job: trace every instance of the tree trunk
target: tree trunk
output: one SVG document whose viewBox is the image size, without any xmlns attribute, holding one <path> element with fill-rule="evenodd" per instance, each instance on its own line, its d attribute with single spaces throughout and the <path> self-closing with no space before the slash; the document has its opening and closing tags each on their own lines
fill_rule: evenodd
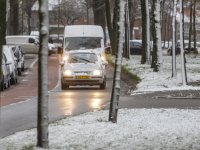
<svg viewBox="0 0 200 150">
<path fill-rule="evenodd" d="M 1 57 L 0 62 L 0 70 L 2 70 L 2 50 L 2 46 L 5 45 L 6 41 L 5 43 L 6 29 L 6 0 L 1 0 L 0 3 L 0 21 L 1 19 L 0 24 L 0 59 Z M 0 107 L 1 105 L 1 92 L 0 94 Z M 0 78 L 2 75 L 2 71 L 0 73 Z M 1 110 L 0 112 L 1 113 Z M 1 114 L 0 115 L 1 117 Z M 0 119 L 1 121 L 1 118 Z"/>
<path fill-rule="evenodd" d="M 187 73 L 185 73 L 184 58 L 184 51 L 183 46 L 184 48 L 183 41 L 183 37 L 182 32 L 183 34 L 182 30 L 183 32 L 182 16 L 182 12 L 183 14 L 182 9 L 182 0 L 180 0 L 180 14 L 181 12 L 180 17 L 180 38 L 181 52 L 181 59 L 182 73 L 182 84 L 185 85 L 186 85 L 186 79 L 185 74 Z"/>
<path fill-rule="evenodd" d="M 119 100 L 120 92 L 120 84 L 121 70 L 122 56 L 123 48 L 124 28 L 124 8 L 125 2 L 124 0 L 120 0 L 120 14 L 119 27 L 120 33 L 118 30 L 119 34 L 118 51 L 115 63 L 115 67 L 113 83 L 113 87 L 112 91 L 110 107 L 109 116 L 109 121 L 116 123 L 117 121 L 117 116 Z"/>
<path fill-rule="evenodd" d="M 113 38 L 114 40 L 113 33 L 113 28 L 111 22 L 110 6 L 110 4 L 109 0 L 105 0 L 105 4 L 106 16 L 107 26 L 110 39 L 111 46 L 112 50 L 112 53 L 115 49 L 114 41 Z"/>
<path fill-rule="evenodd" d="M 192 10 L 193 4 L 191 0 L 190 7 L 190 22 L 189 35 L 189 43 L 188 48 L 190 54 L 191 51 L 191 42 L 192 38 L 191 40 L 192 30 Z"/>
<path fill-rule="evenodd" d="M 130 29 L 130 40 L 134 39 L 133 38 L 133 33 L 134 21 L 135 19 L 133 13 L 131 13 L 132 7 L 132 2 L 133 4 L 132 0 L 129 0 L 129 15 Z"/>
<path fill-rule="evenodd" d="M 93 0 L 93 5 L 94 19 L 94 23 L 95 25 L 99 25 L 103 28 L 104 34 L 105 37 L 105 11 L 104 0 L 97 0 L 99 1 Z M 104 39 L 106 40 L 106 36 Z M 105 40 L 104 42 L 106 42 Z"/>
<path fill-rule="evenodd" d="M 146 21 L 147 23 L 146 18 L 146 7 L 145 0 L 141 0 L 141 7 L 142 21 L 142 53 L 141 60 L 141 64 L 145 64 L 146 62 L 146 58 L 147 44 L 146 45 L 147 41 L 147 34 L 146 36 L 147 30 L 147 26 Z"/>
<path fill-rule="evenodd" d="M 147 30 L 146 28 L 147 41 L 146 46 L 147 44 L 146 58 L 146 63 L 149 64 L 150 64 L 150 50 L 151 52 L 150 43 L 150 26 L 149 11 L 149 5 L 148 0 L 145 0 L 146 6 L 145 4 L 146 8 L 146 23 L 147 21 L 146 26 Z"/>
<path fill-rule="evenodd" d="M 39 57 L 38 62 L 39 60 L 38 67 L 38 114 L 37 131 L 38 135 L 37 146 L 40 147 L 45 148 L 49 148 L 49 144 L 48 135 L 49 134 L 48 129 L 48 68 L 48 47 L 49 27 L 49 22 L 48 5 L 48 1 L 44 0 L 39 0 L 39 11 L 40 29 L 40 33 L 39 40 L 40 38 L 39 53 Z"/>
<path fill-rule="evenodd" d="M 173 37 L 172 41 L 173 39 L 172 44 L 173 42 L 172 51 L 172 77 L 176 77 L 177 76 L 176 67 L 176 58 L 175 43 L 175 35 L 176 37 L 175 30 L 175 26 L 176 14 L 176 10 L 177 0 L 174 0 L 174 8 L 173 17 L 172 26 L 173 34 L 172 39 Z"/>
<path fill-rule="evenodd" d="M 194 43 L 194 53 L 197 54 L 196 47 L 196 0 L 194 0 L 194 4 L 193 13 L 193 29 Z"/>
</svg>

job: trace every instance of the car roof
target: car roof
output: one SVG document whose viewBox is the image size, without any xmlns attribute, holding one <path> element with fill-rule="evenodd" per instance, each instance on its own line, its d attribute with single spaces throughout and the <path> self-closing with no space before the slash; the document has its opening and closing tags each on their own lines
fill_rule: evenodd
<svg viewBox="0 0 200 150">
<path fill-rule="evenodd" d="M 98 54 L 92 50 L 72 50 L 68 52 L 71 53 L 91 53 Z"/>
</svg>

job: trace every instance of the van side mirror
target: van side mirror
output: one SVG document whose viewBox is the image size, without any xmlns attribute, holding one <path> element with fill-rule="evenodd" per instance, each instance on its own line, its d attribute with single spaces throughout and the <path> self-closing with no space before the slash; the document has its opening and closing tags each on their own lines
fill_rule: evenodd
<svg viewBox="0 0 200 150">
<path fill-rule="evenodd" d="M 63 54 L 63 48 L 62 47 L 58 47 L 57 53 L 59 54 Z"/>
<path fill-rule="evenodd" d="M 111 54 L 111 47 L 106 47 L 105 50 L 106 55 L 107 54 Z"/>
</svg>

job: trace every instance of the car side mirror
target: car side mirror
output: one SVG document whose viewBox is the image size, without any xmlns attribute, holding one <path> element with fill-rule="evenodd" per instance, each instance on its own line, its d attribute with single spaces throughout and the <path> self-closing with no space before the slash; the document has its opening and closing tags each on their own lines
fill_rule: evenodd
<svg viewBox="0 0 200 150">
<path fill-rule="evenodd" d="M 57 53 L 59 54 L 63 54 L 63 48 L 62 47 L 58 47 Z"/>
<path fill-rule="evenodd" d="M 107 61 L 103 61 L 102 64 L 104 65 L 108 65 L 108 62 Z"/>
<path fill-rule="evenodd" d="M 6 65 L 9 65 L 13 63 L 11 61 L 8 61 L 7 60 Z"/>
<path fill-rule="evenodd" d="M 64 62 L 62 61 L 59 63 L 62 67 L 64 64 Z"/>
<path fill-rule="evenodd" d="M 111 54 L 111 47 L 106 47 L 105 50 L 106 55 L 107 54 Z"/>
</svg>

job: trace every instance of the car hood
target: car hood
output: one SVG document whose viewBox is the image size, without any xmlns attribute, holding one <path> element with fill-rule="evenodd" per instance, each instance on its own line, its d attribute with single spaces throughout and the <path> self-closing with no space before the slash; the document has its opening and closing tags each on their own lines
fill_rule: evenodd
<svg viewBox="0 0 200 150">
<path fill-rule="evenodd" d="M 50 43 L 48 43 L 48 46 L 51 47 L 55 47 L 55 45 Z"/>
<path fill-rule="evenodd" d="M 66 70 L 70 69 L 68 70 L 77 71 L 92 71 L 98 69 L 102 69 L 102 64 L 98 63 L 69 63 L 71 64 L 68 63 L 64 65 L 64 69 Z"/>
</svg>

